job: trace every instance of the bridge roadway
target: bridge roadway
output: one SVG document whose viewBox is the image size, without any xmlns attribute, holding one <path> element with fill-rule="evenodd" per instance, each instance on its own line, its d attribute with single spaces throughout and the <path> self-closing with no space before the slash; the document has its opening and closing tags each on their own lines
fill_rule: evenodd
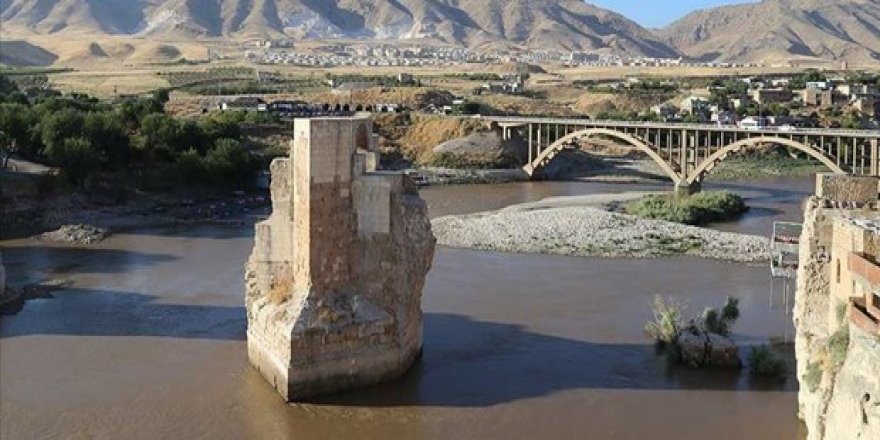
<svg viewBox="0 0 880 440">
<path fill-rule="evenodd" d="M 482 116 L 481 119 L 501 129 L 503 137 L 507 139 L 517 133 L 528 140 L 528 160 L 522 168 L 532 176 L 536 173 L 563 149 L 578 148 L 580 141 L 596 138 L 611 139 L 628 144 L 641 150 L 658 163 L 680 191 L 698 191 L 703 178 L 719 163 L 732 154 L 755 145 L 779 145 L 800 151 L 821 162 L 832 172 L 880 176 L 880 130 L 823 129 L 786 127 L 742 128 L 736 126 L 705 124 L 691 124 L 527 117 Z"/>
</svg>

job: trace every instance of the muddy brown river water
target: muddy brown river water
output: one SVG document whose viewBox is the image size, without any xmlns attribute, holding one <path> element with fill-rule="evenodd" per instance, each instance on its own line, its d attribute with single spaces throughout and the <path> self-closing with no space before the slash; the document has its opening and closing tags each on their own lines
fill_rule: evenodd
<svg viewBox="0 0 880 440">
<path fill-rule="evenodd" d="M 743 345 L 791 335 L 791 325 L 778 301 L 774 308 L 768 307 L 769 268 L 689 258 L 650 260 L 608 260 L 439 249 L 424 293 L 425 343 L 423 360 L 403 380 L 307 404 L 286 405 L 246 362 L 242 266 L 252 246 L 252 227 L 239 229 L 205 228 L 182 230 L 155 230 L 118 234 L 95 247 L 57 247 L 22 239 L 0 243 L 13 284 L 38 283 L 57 277 L 70 284 L 46 297 L 29 301 L 16 313 L 0 317 L 0 439 L 180 439 L 189 438 L 222 439 L 467 439 L 471 438 L 582 439 L 796 439 L 803 435 L 796 413 L 796 380 L 791 374 L 784 383 L 751 380 L 746 373 L 669 369 L 641 332 L 654 295 L 661 292 L 685 300 L 693 314 L 732 295 L 741 298 L 742 317 L 735 327 L 735 339 Z M 642 186 L 543 182 L 425 189 L 433 215 L 480 211 L 551 196 L 647 189 Z M 748 197 L 755 210 L 738 222 L 718 226 L 723 229 L 766 234 L 774 220 L 799 220 L 801 200 L 811 191 L 811 179 L 778 179 L 727 186 Z"/>
</svg>

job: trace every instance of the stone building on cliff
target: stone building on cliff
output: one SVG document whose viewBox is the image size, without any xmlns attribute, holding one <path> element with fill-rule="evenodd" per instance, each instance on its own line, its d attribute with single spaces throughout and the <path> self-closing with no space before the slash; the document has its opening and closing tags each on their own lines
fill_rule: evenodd
<svg viewBox="0 0 880 440">
<path fill-rule="evenodd" d="M 809 440 L 854 439 L 880 439 L 880 325 L 880 228 L 880 211 L 878 207 L 878 178 L 835 175 L 818 175 L 816 195 L 807 201 L 802 237 L 794 315 L 796 334 L 797 373 L 800 384 L 799 399 L 799 414 L 807 426 Z"/>
<path fill-rule="evenodd" d="M 274 161 L 271 167 L 272 215 L 256 226 L 255 247 L 246 268 L 247 340 L 250 361 L 286 400 L 298 400 L 397 378 L 409 369 L 420 353 L 422 345 L 421 293 L 432 262 L 435 243 L 425 205 L 412 181 L 402 174 L 375 171 L 378 153 L 369 118 L 316 118 L 296 120 L 290 157 Z"/>
</svg>

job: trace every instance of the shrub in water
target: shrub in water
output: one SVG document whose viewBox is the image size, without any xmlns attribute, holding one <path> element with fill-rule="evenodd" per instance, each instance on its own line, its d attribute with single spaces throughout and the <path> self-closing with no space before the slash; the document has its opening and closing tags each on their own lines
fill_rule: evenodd
<svg viewBox="0 0 880 440">
<path fill-rule="evenodd" d="M 658 345 L 674 345 L 677 340 L 682 328 L 681 317 L 682 306 L 670 298 L 668 301 L 659 295 L 655 297 L 653 305 L 653 320 L 648 322 L 645 326 L 645 331 L 648 336 L 655 340 Z"/>
<path fill-rule="evenodd" d="M 740 312 L 738 306 L 738 299 L 734 298 L 728 297 L 720 310 L 713 308 L 707 308 L 699 319 L 698 324 L 701 329 L 707 332 L 725 336 L 729 335 L 732 326 L 740 316 Z"/>
<path fill-rule="evenodd" d="M 783 377 L 787 370 L 787 366 L 784 360 L 765 345 L 750 348 L 749 359 L 750 373 L 755 376 L 774 377 Z"/>
</svg>

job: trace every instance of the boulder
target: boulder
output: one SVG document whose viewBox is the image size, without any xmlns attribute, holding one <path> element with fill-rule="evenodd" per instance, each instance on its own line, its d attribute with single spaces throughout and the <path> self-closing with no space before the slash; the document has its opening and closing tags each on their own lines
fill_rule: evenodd
<svg viewBox="0 0 880 440">
<path fill-rule="evenodd" d="M 692 368 L 708 367 L 727 368 L 741 368 L 742 364 L 739 354 L 739 350 L 735 343 L 725 336 L 696 330 L 694 331 L 686 331 L 679 336 L 678 343 L 680 350 L 682 363 Z"/>
<path fill-rule="evenodd" d="M 45 241 L 72 244 L 95 244 L 109 237 L 110 233 L 108 229 L 82 224 L 76 224 L 72 225 L 65 225 L 56 230 L 42 234 L 40 238 Z"/>
<path fill-rule="evenodd" d="M 463 137 L 451 140 L 437 145 L 433 150 L 435 159 L 439 157 L 449 162 L 456 161 L 466 166 L 492 168 L 515 168 L 521 166 L 524 162 L 528 153 L 528 146 L 524 139 L 514 135 L 511 139 L 503 140 L 500 132 L 492 131 L 482 131 Z M 441 166 L 445 164 L 441 162 L 436 164 Z"/>
</svg>

